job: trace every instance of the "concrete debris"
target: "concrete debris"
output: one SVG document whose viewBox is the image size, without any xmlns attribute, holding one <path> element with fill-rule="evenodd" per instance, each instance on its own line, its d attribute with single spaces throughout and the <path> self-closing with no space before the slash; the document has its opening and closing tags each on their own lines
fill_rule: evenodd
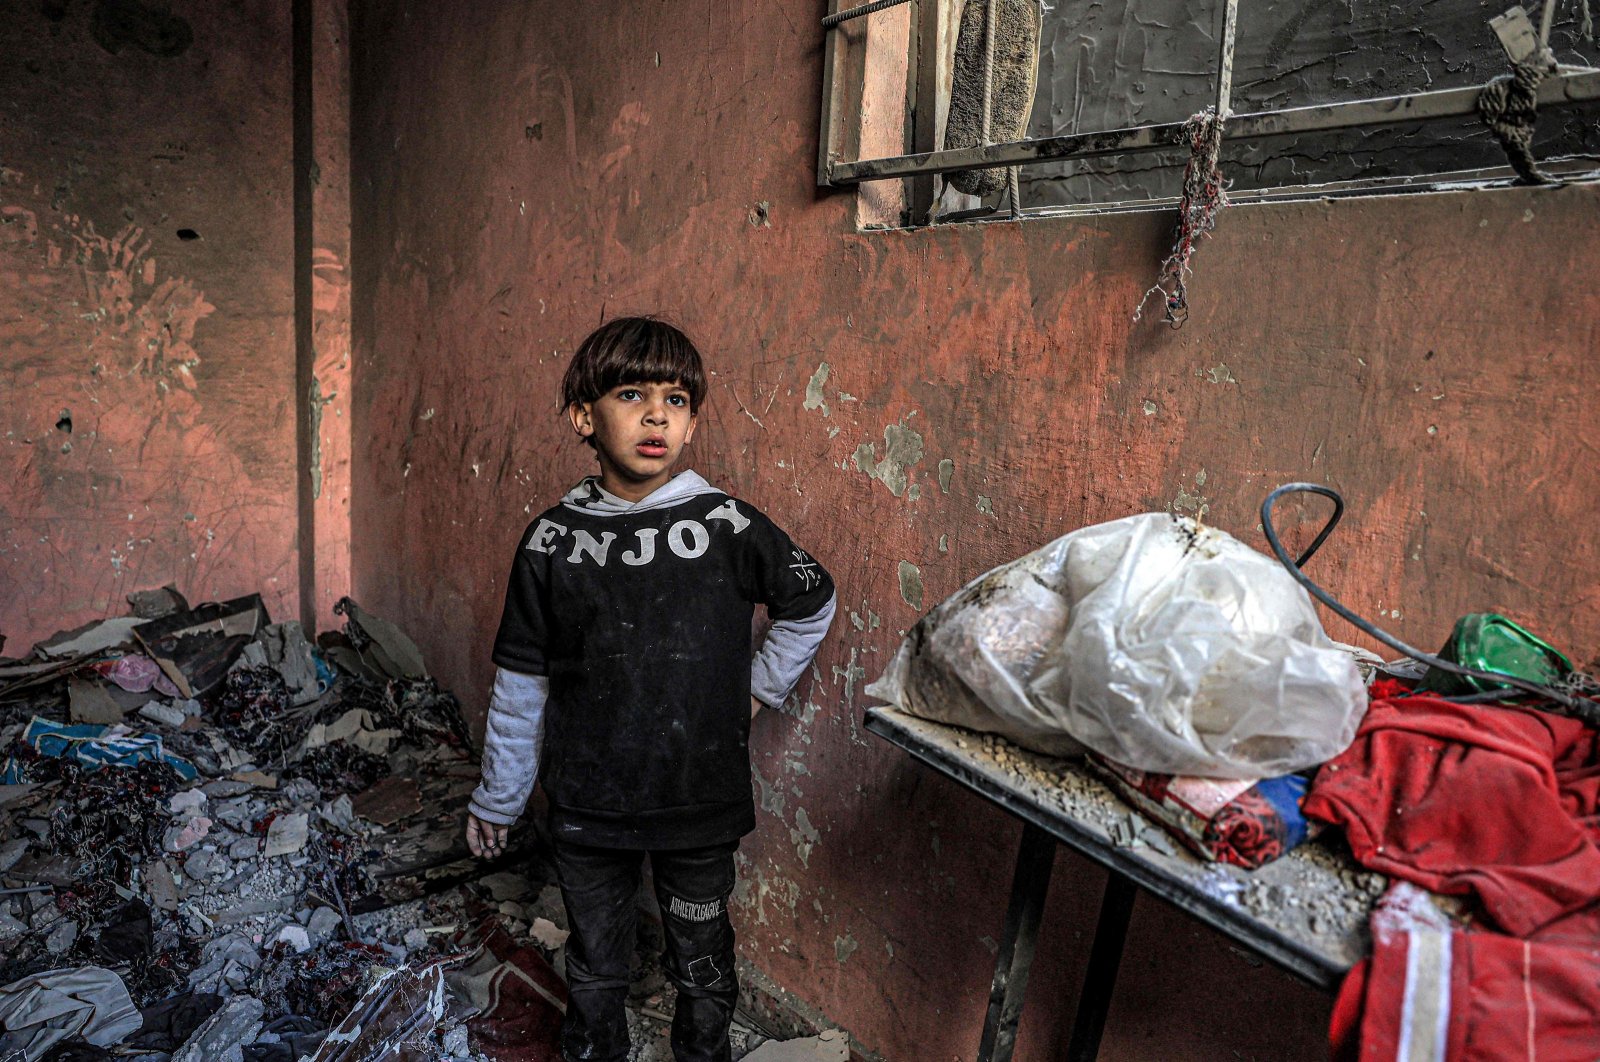
<svg viewBox="0 0 1600 1062">
<path fill-rule="evenodd" d="M 296 853 L 304 847 L 309 836 L 308 817 L 305 813 L 285 814 L 274 818 L 268 830 L 263 855 L 269 858 Z"/>
<path fill-rule="evenodd" d="M 848 1062 L 850 1056 L 849 1039 L 839 1030 L 827 1030 L 815 1036 L 789 1041 L 769 1041 L 746 1056 L 745 1062 Z"/>
<path fill-rule="evenodd" d="M 569 931 L 559 928 L 550 920 L 543 918 L 535 918 L 532 922 L 530 929 L 530 936 L 542 948 L 551 951 L 564 947 L 569 935 Z"/>
<path fill-rule="evenodd" d="M 302 953 L 311 950 L 311 944 L 308 932 L 304 927 L 291 924 L 283 927 L 279 932 L 276 941 L 286 943 L 298 953 Z"/>
<path fill-rule="evenodd" d="M 173 853 L 182 852 L 207 836 L 213 821 L 206 817 L 197 815 L 169 826 L 164 835 L 162 845 L 165 851 Z"/>
<path fill-rule="evenodd" d="M 151 700 L 144 705 L 137 711 L 140 717 L 175 728 L 182 726 L 187 717 L 181 708 L 161 701 Z"/>
<path fill-rule="evenodd" d="M 270 624 L 258 597 L 191 608 L 174 591 L 135 595 L 138 613 L 55 636 L 21 659 L 0 664 L 0 985 L 0 1056 L 33 1060 L 74 1036 L 128 1053 L 195 1062 L 214 1059 L 283 1062 L 313 1056 L 385 972 L 400 986 L 427 982 L 427 966 L 455 954 L 457 929 L 494 916 L 493 899 L 476 881 L 459 830 L 442 828 L 429 815 L 464 805 L 477 773 L 458 704 L 428 677 L 408 639 L 364 612 L 349 633 L 325 632 L 314 645 L 295 623 Z M 407 1060 L 484 1059 L 471 1032 L 429 991 L 426 1028 L 401 1014 Z M 531 830 L 514 832 L 514 844 L 526 846 Z M 438 867 L 450 867 L 455 877 L 439 883 Z"/>
<path fill-rule="evenodd" d="M 261 1001 L 247 995 L 240 995 L 229 999 L 173 1056 L 172 1062 L 243 1062 L 243 1044 L 253 1043 L 260 1031 L 265 1008 Z"/>
</svg>

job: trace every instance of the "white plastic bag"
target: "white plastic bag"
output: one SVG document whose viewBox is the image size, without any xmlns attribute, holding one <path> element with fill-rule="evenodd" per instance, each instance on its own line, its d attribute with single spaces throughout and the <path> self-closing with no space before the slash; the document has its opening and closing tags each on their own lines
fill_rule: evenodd
<svg viewBox="0 0 1600 1062">
<path fill-rule="evenodd" d="M 1038 751 L 1062 756 L 1084 745 L 1117 762 L 1146 771 L 1232 778 L 1270 777 L 1314 766 L 1341 752 L 1352 740 L 1367 700 L 1352 653 L 1326 637 L 1306 592 L 1273 560 L 1220 531 L 1165 513 L 1150 513 L 1080 529 L 981 577 L 932 610 L 909 634 L 884 676 L 866 691 L 923 717 L 999 734 Z"/>
</svg>

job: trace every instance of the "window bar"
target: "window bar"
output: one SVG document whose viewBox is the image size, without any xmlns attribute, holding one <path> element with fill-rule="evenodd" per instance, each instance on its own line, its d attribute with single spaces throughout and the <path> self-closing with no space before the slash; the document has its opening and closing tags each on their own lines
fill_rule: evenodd
<svg viewBox="0 0 1600 1062">
<path fill-rule="evenodd" d="M 1231 110 L 1231 86 L 1233 73 L 1236 33 L 1238 0 L 1226 0 L 1224 5 L 1219 66 L 1219 80 L 1216 113 L 1218 122 L 1226 122 Z"/>
<path fill-rule="evenodd" d="M 832 164 L 829 177 L 834 185 L 978 168 L 994 168 L 1118 154 L 1132 154 L 1186 145 L 1183 122 L 1074 134 L 1008 143 Z M 1224 132 L 1225 141 L 1475 115 L 1480 85 L 1411 94 L 1234 115 Z M 1537 94 L 1542 107 L 1600 100 L 1600 70 L 1587 70 L 1548 77 Z"/>
<path fill-rule="evenodd" d="M 1550 35 L 1553 23 L 1553 17 L 1556 0 L 1545 0 L 1541 21 L 1540 35 L 1539 39 L 1541 47 L 1548 49 Z"/>
</svg>

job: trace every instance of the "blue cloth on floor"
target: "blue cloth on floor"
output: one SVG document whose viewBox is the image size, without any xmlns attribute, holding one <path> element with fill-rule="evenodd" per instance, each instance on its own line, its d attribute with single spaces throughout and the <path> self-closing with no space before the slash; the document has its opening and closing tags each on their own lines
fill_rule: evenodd
<svg viewBox="0 0 1600 1062">
<path fill-rule="evenodd" d="M 191 781 L 198 777 L 197 769 L 186 760 L 166 752 L 160 735 L 131 733 L 123 727 L 87 724 L 60 724 L 35 716 L 21 737 L 23 741 L 44 756 L 54 758 L 71 758 L 93 770 L 108 766 L 130 767 L 142 762 L 162 762 L 173 768 L 184 781 Z M 0 784 L 19 784 L 29 781 L 25 776 L 26 764 L 10 756 L 0 768 Z"/>
</svg>

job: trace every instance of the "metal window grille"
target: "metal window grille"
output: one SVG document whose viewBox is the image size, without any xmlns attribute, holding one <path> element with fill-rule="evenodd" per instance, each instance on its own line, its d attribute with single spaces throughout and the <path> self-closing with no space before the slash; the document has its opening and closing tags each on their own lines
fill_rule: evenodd
<svg viewBox="0 0 1600 1062">
<path fill-rule="evenodd" d="M 931 219 L 932 176 L 970 169 L 1017 167 L 1181 149 L 1186 146 L 1185 123 L 1178 121 L 1052 136 L 952 150 L 934 150 L 931 107 L 916 107 L 913 146 L 921 149 L 902 155 L 851 160 L 831 156 L 829 123 L 839 118 L 826 103 L 818 183 L 839 188 L 889 178 L 917 178 L 913 217 Z M 1222 0 L 1215 84 L 1216 111 L 1225 117 L 1224 141 L 1269 141 L 1273 138 L 1474 116 L 1482 84 L 1278 109 L 1231 113 L 1239 0 Z M 1537 93 L 1540 110 L 1600 100 L 1600 68 L 1561 66 L 1543 80 Z M 916 2 L 917 29 L 912 39 L 931 40 L 939 0 L 886 0 L 844 7 L 834 0 L 833 11 L 824 21 L 831 35 L 851 20 L 905 3 Z M 934 63 L 929 57 L 913 54 L 916 99 L 925 100 L 938 88 Z M 1547 45 L 1556 0 L 1543 0 L 1538 45 Z M 834 76 L 835 48 L 828 48 L 828 79 Z M 1410 178 L 1395 183 L 1417 185 L 1420 181 Z M 1012 182 L 1012 204 L 1014 213 L 1016 181 Z"/>
</svg>

